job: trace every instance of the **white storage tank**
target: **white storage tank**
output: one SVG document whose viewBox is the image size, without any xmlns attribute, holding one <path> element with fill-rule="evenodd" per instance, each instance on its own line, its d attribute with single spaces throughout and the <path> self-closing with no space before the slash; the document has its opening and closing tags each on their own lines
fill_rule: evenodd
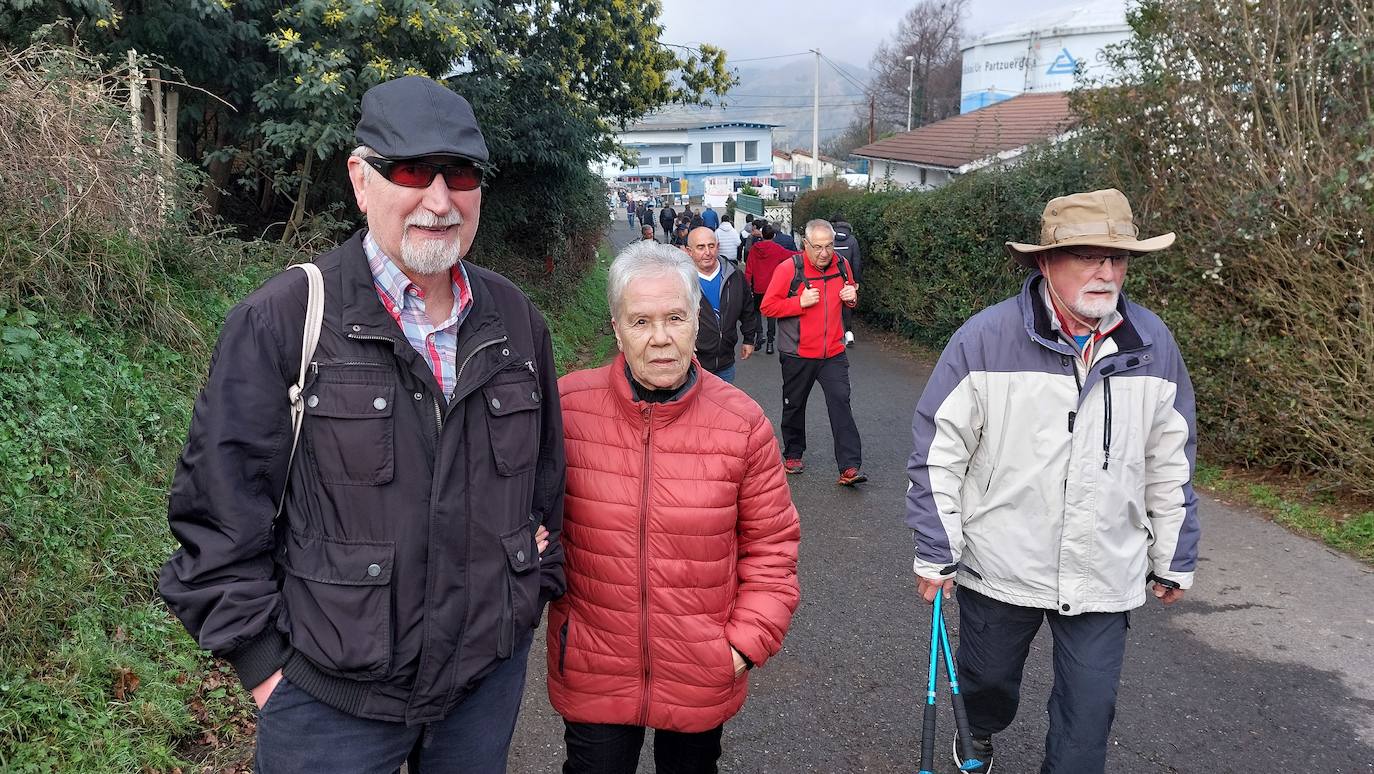
<svg viewBox="0 0 1374 774">
<path fill-rule="evenodd" d="M 1129 39 L 1131 31 L 1125 20 L 1123 7 L 1108 3 L 1072 9 L 983 35 L 965 42 L 962 52 L 961 114 L 1025 93 L 1063 92 L 1075 87 L 1075 73 L 1081 71 L 1091 78 L 1099 78 L 1110 73 L 1105 60 L 1104 47 Z"/>
</svg>

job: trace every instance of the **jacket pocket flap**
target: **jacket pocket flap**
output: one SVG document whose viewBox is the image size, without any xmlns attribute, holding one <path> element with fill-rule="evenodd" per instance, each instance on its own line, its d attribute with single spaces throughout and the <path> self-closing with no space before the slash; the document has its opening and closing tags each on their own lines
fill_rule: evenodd
<svg viewBox="0 0 1374 774">
<path fill-rule="evenodd" d="M 317 382 L 308 388 L 304 397 L 306 413 L 315 416 L 354 419 L 383 418 L 391 416 L 395 389 L 393 385 L 343 384 Z"/>
<path fill-rule="evenodd" d="M 535 554 L 536 550 L 529 527 L 521 527 L 514 532 L 500 537 L 511 569 L 515 574 L 522 574 L 531 570 L 537 565 L 538 560 Z"/>
<path fill-rule="evenodd" d="M 502 384 L 489 384 L 482 387 L 488 410 L 493 416 L 503 416 L 518 412 L 539 409 L 542 399 L 537 382 L 533 379 L 526 379 L 521 381 Z"/>
<path fill-rule="evenodd" d="M 284 569 L 290 574 L 301 579 L 330 584 L 364 586 L 389 584 L 392 572 L 395 544 L 385 542 L 348 541 L 303 534 L 293 529 L 288 533 Z"/>
</svg>

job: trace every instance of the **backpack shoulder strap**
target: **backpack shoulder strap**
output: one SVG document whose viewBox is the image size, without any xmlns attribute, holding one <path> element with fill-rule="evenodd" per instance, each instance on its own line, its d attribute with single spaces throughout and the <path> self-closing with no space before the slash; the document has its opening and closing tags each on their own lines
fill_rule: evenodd
<svg viewBox="0 0 1374 774">
<path fill-rule="evenodd" d="M 844 284 L 849 284 L 850 280 L 850 276 L 848 262 L 844 257 L 837 256 L 836 266 L 839 274 Z"/>
<path fill-rule="evenodd" d="M 793 264 L 794 270 L 794 274 L 789 287 L 788 297 L 796 295 L 798 289 L 805 281 L 803 264 L 801 254 L 793 254 L 790 258 Z"/>
<path fill-rule="evenodd" d="M 293 438 L 287 466 L 287 476 L 279 502 L 276 517 L 280 519 L 285 501 L 286 489 L 290 479 L 290 472 L 294 459 L 305 412 L 304 400 L 302 396 L 305 384 L 318 342 L 322 326 L 324 307 L 324 289 L 322 273 L 314 263 L 294 264 L 287 269 L 300 269 L 307 275 L 308 287 L 307 309 L 303 327 L 301 359 L 297 381 L 288 388 L 288 399 L 290 403 Z"/>
</svg>

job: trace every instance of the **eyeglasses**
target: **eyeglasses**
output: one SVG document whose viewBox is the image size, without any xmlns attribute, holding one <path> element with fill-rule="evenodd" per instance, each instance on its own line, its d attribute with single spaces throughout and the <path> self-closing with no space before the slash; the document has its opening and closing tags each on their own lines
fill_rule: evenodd
<svg viewBox="0 0 1374 774">
<path fill-rule="evenodd" d="M 803 242 L 809 246 L 823 253 L 833 252 L 834 248 L 834 243 L 822 244 L 816 243 L 803 238 Z"/>
<path fill-rule="evenodd" d="M 470 191 L 481 187 L 484 175 L 482 168 L 470 163 L 440 164 L 411 160 L 393 160 L 382 157 L 371 156 L 363 159 L 390 182 L 404 187 L 415 188 L 426 188 L 431 185 L 436 175 L 442 175 L 448 189 L 456 191 Z"/>
<path fill-rule="evenodd" d="M 1066 253 L 1072 256 L 1077 264 L 1084 268 L 1097 268 L 1107 261 L 1111 261 L 1113 268 L 1117 268 L 1126 264 L 1133 255 L 1128 252 L 1117 252 L 1106 254 L 1096 254 L 1080 252 L 1071 248 L 1060 248 Z"/>
</svg>

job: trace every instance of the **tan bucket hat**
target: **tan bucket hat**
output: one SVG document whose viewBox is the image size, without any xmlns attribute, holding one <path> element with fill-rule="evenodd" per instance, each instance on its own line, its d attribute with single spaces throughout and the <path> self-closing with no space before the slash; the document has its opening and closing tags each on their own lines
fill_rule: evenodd
<svg viewBox="0 0 1374 774">
<path fill-rule="evenodd" d="M 1019 263 L 1032 269 L 1036 266 L 1035 254 L 1055 248 L 1083 245 L 1116 248 L 1138 253 L 1162 250 L 1173 244 L 1176 235 L 1172 232 L 1140 241 L 1130 205 L 1123 193 L 1116 189 L 1105 189 L 1088 193 L 1077 193 L 1052 199 L 1047 205 L 1042 216 L 1042 227 L 1039 245 L 1005 242 L 1006 250 Z"/>
</svg>

